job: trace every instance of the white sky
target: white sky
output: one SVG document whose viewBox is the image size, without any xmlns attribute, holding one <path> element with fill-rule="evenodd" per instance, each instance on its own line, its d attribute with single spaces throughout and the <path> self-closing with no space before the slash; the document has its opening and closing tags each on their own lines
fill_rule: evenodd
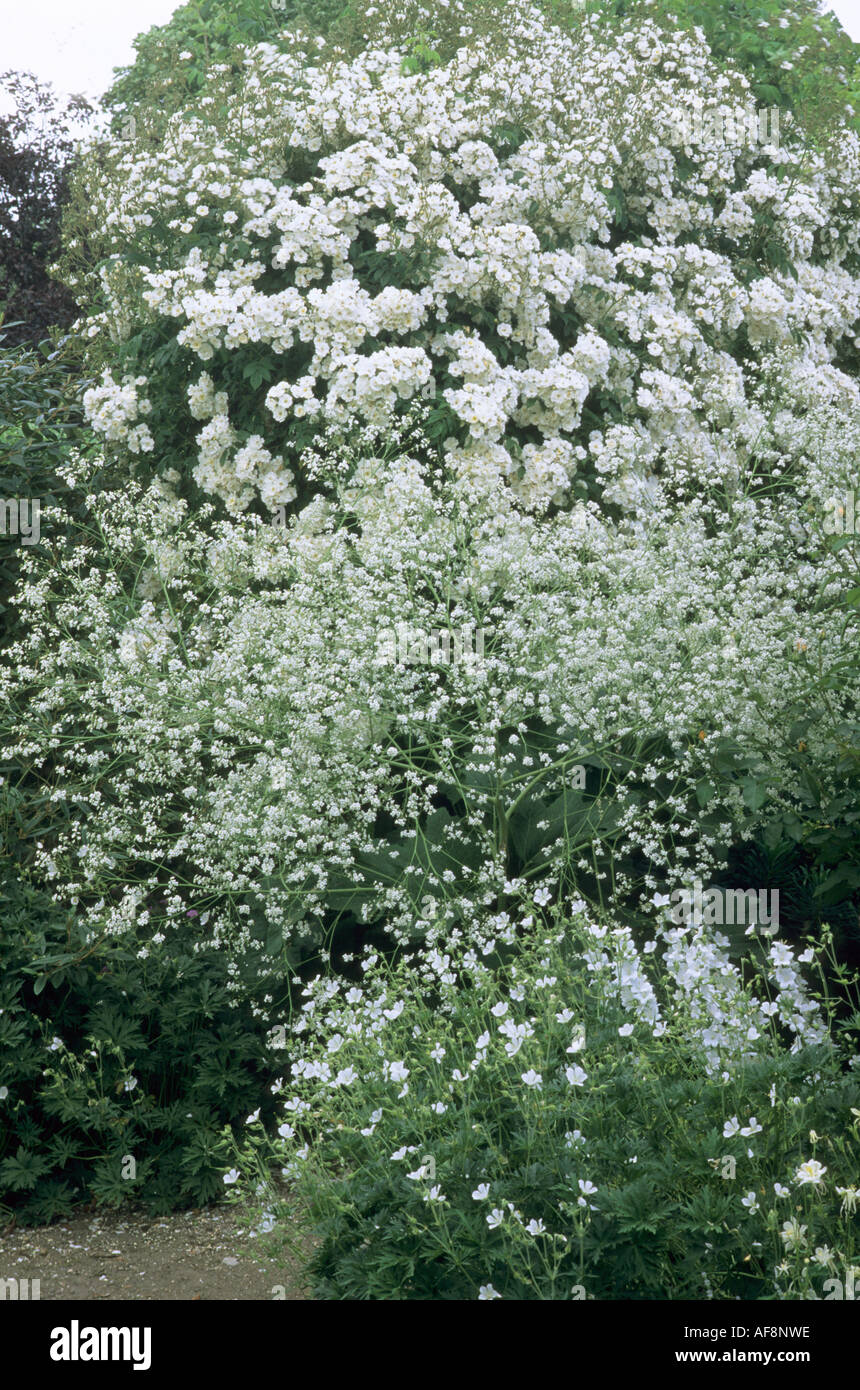
<svg viewBox="0 0 860 1390">
<path fill-rule="evenodd" d="M 112 69 L 133 59 L 132 38 L 156 24 L 165 24 L 181 0 L 91 0 L 0 0 L 0 70 L 11 68 L 31 71 L 63 93 L 82 92 L 89 97 L 99 97 L 112 81 Z M 860 42 L 860 0 L 829 0 L 827 8 L 834 10 L 851 36 Z M 716 5 L 724 0 L 711 0 Z"/>
<path fill-rule="evenodd" d="M 65 94 L 80 92 L 92 98 L 100 96 L 111 85 L 113 68 L 133 60 L 132 42 L 138 33 L 167 22 L 182 0 L 0 0 L 0 71 L 9 68 L 30 71 Z"/>
<path fill-rule="evenodd" d="M 825 5 L 824 9 L 832 11 L 836 14 L 848 34 L 856 41 L 860 41 L 860 0 L 830 0 L 830 3 Z"/>
</svg>

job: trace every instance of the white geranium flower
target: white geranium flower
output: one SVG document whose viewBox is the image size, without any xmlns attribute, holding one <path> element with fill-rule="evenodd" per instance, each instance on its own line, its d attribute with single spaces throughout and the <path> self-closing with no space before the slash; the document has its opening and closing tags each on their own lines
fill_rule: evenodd
<svg viewBox="0 0 860 1390">
<path fill-rule="evenodd" d="M 795 1175 L 795 1182 L 799 1185 L 805 1185 L 820 1186 L 827 1168 L 817 1160 L 811 1159 L 800 1164 Z"/>
</svg>

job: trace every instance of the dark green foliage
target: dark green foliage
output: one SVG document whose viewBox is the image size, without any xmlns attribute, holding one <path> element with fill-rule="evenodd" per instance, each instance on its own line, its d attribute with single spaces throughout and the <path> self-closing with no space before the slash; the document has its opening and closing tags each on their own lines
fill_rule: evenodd
<svg viewBox="0 0 860 1390">
<path fill-rule="evenodd" d="M 94 446 L 91 434 L 83 425 L 79 394 L 80 379 L 74 372 L 76 353 L 72 340 L 44 341 L 37 348 L 10 345 L 11 333 L 0 332 L 0 499 L 38 499 L 42 510 L 52 505 L 64 508 L 68 525 L 44 521 L 40 526 L 42 544 L 58 544 L 81 513 L 81 500 L 58 474 L 72 447 L 88 451 Z M 19 575 L 22 546 L 21 537 L 11 533 L 0 533 L 0 643 L 13 640 L 15 613 L 8 603 Z"/>
<path fill-rule="evenodd" d="M 796 787 L 779 815 L 771 816 L 754 842 L 735 849 L 731 867 L 736 870 L 735 880 L 780 890 L 780 928 L 790 940 L 808 936 L 817 941 L 825 925 L 832 929 L 835 959 L 851 969 L 860 967 L 860 675 L 860 658 L 849 642 L 824 670 L 810 662 L 808 693 L 785 713 Z M 821 597 L 831 611 L 837 633 L 860 603 L 860 588 L 848 587 L 838 594 Z M 847 586 L 856 578 L 856 536 L 851 535 L 828 537 L 828 547 L 844 554 Z M 824 731 L 824 758 L 810 756 L 806 741 L 814 730 Z M 851 695 L 842 717 L 834 713 L 832 695 Z"/>
<path fill-rule="evenodd" d="M 835 122 L 844 117 L 860 129 L 860 45 L 851 40 L 833 14 L 822 14 L 816 0 L 723 0 L 592 0 L 587 7 L 611 21 L 636 14 L 684 29 L 701 28 L 716 59 L 747 74 L 758 104 L 794 112 L 814 139 L 826 140 Z M 576 18 L 581 11 L 573 10 L 569 0 L 545 0 L 549 9 L 561 20 Z"/>
<path fill-rule="evenodd" d="M 268 1089 L 274 1075 L 264 1022 L 247 1002 L 237 1009 L 227 998 L 227 954 L 207 945 L 196 951 L 200 935 L 191 924 L 173 931 L 169 950 L 142 952 L 135 938 L 109 938 L 90 944 L 82 940 L 73 915 L 61 912 L 46 894 L 33 887 L 6 862 L 0 884 L 0 1080 L 9 1092 L 0 1102 L 0 1213 L 28 1225 L 66 1216 L 82 1201 L 114 1207 L 138 1201 L 154 1212 L 207 1203 L 223 1192 L 223 1126 L 241 1125 L 249 1112 L 260 1107 L 265 1120 L 274 1102 Z M 123 1177 L 129 1158 L 136 1160 L 136 1177 Z"/>
<path fill-rule="evenodd" d="M 47 84 L 39 82 L 32 74 L 7 71 L 0 75 L 0 92 L 14 104 L 12 114 L 0 115 L 0 322 L 8 320 L 7 341 L 13 344 L 40 342 L 54 324 L 68 328 L 77 314 L 74 299 L 50 274 L 48 268 L 59 252 L 61 209 L 67 195 L 67 180 L 74 156 L 74 131 L 92 108 L 79 96 L 62 106 Z"/>
<path fill-rule="evenodd" d="M 279 0 L 276 6 L 271 0 L 194 0 L 178 8 L 165 26 L 153 26 L 135 40 L 136 59 L 132 65 L 116 70 L 116 78 L 102 101 L 113 117 L 115 134 L 133 130 L 136 135 L 158 138 L 169 116 L 192 100 L 204 84 L 207 69 L 216 64 L 231 64 L 238 74 L 238 47 L 275 42 L 280 31 L 301 26 L 324 34 L 348 7 L 343 0 Z M 179 57 L 186 52 L 191 58 Z"/>
<path fill-rule="evenodd" d="M 829 867 L 832 861 L 826 846 L 804 847 L 790 841 L 779 841 L 773 849 L 764 840 L 737 847 L 731 854 L 726 886 L 742 883 L 779 892 L 779 916 L 780 936 L 793 944 L 808 937 L 817 943 L 826 925 L 832 929 L 836 958 L 851 967 L 860 966 L 860 896 L 858 892 L 857 833 L 850 849 L 856 857 Z M 835 834 L 830 849 L 838 853 L 839 837 Z M 767 838 L 775 838 L 771 830 Z"/>
</svg>

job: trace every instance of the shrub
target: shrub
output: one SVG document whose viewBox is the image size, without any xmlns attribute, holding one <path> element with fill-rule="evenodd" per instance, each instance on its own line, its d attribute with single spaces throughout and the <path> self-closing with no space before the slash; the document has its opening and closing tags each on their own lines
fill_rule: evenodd
<svg viewBox="0 0 860 1390">
<path fill-rule="evenodd" d="M 74 320 L 76 308 L 73 297 L 48 272 L 59 248 L 61 213 L 68 191 L 68 179 L 75 152 L 75 129 L 92 114 L 90 105 L 80 96 L 61 104 L 50 88 L 30 74 L 8 71 L 0 74 L 0 90 L 14 105 L 13 113 L 0 116 L 0 244 L 4 248 L 0 270 L 0 307 L 8 325 L 4 336 L 10 345 L 41 343 L 52 326 L 67 328 Z"/>
<path fill-rule="evenodd" d="M 786 365 L 784 435 L 801 424 L 810 395 L 857 391 L 844 374 L 856 368 L 858 139 L 841 124 L 827 155 L 807 150 L 801 129 L 782 131 L 779 145 L 750 143 L 745 111 L 753 96 L 743 75 L 720 73 L 701 40 L 635 21 L 614 32 L 594 20 L 564 34 L 531 9 L 483 10 L 479 38 L 454 40 L 468 15 L 454 6 L 435 22 L 433 57 L 415 67 L 409 58 L 420 11 L 381 21 L 358 58 L 316 39 L 286 36 L 247 53 L 240 92 L 229 74 L 210 73 L 205 96 L 171 118 L 169 140 L 152 152 L 118 141 L 82 172 L 81 187 L 103 234 L 98 274 L 80 247 L 68 246 L 69 284 L 88 299 L 93 374 L 104 373 L 85 401 L 92 424 L 134 469 L 171 467 L 233 512 L 299 509 L 314 496 L 297 463 L 321 424 L 382 424 L 416 398 L 430 405 L 430 437 L 469 501 L 544 512 L 582 499 L 648 516 L 653 485 L 674 497 L 734 486 L 764 426 L 756 384 L 779 350 Z M 678 127 L 704 100 L 733 116 L 732 125 L 689 138 Z"/>
</svg>

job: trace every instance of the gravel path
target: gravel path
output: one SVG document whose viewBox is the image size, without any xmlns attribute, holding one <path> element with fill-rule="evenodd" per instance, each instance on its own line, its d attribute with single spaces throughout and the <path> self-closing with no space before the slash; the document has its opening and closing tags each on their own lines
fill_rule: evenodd
<svg viewBox="0 0 860 1390">
<path fill-rule="evenodd" d="M 39 1280 L 41 1300 L 164 1300 L 197 1301 L 302 1300 L 308 1298 L 298 1263 L 285 1254 L 276 1264 L 262 1253 L 252 1258 L 246 1253 L 252 1244 L 233 1210 L 217 1207 L 154 1217 L 147 1214 L 111 1213 L 80 1217 L 43 1227 L 17 1228 L 0 1232 L 0 1278 Z"/>
</svg>

